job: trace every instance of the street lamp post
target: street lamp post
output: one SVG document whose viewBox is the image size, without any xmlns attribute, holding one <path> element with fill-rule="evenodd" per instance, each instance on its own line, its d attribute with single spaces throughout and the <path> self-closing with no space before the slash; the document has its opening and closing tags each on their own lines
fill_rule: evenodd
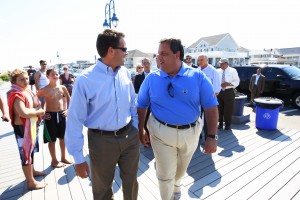
<svg viewBox="0 0 300 200">
<path fill-rule="evenodd" d="M 116 16 L 115 11 L 115 5 L 114 0 L 110 0 L 110 2 L 106 4 L 105 9 L 105 20 L 103 24 L 103 28 L 106 29 L 111 29 L 111 25 L 112 23 L 115 28 L 116 28 L 118 24 L 119 20 Z M 112 17 L 111 15 L 111 11 L 113 11 L 112 13 Z"/>
</svg>

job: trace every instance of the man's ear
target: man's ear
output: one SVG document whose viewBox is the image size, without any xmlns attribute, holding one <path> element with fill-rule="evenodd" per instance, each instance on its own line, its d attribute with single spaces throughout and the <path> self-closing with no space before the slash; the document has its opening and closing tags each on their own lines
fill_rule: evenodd
<svg viewBox="0 0 300 200">
<path fill-rule="evenodd" d="M 177 57 L 180 61 L 180 51 L 177 51 L 176 54 L 176 59 Z"/>
</svg>

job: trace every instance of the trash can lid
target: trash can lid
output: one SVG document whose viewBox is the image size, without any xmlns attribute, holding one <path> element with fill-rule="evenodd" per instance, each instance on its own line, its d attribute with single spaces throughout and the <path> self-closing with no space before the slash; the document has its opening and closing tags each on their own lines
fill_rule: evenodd
<svg viewBox="0 0 300 200">
<path fill-rule="evenodd" d="M 282 100 L 276 98 L 268 97 L 259 97 L 261 98 L 256 98 L 255 97 L 254 102 L 264 104 L 270 104 L 281 105 L 283 104 Z"/>
<path fill-rule="evenodd" d="M 245 95 L 241 95 L 239 96 L 235 96 L 235 99 L 246 99 L 248 97 Z"/>
</svg>

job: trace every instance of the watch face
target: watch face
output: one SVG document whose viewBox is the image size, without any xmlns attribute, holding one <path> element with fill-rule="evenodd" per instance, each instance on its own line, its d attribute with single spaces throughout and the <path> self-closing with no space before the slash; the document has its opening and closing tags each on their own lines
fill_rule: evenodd
<svg viewBox="0 0 300 200">
<path fill-rule="evenodd" d="M 218 135 L 212 135 L 210 134 L 207 136 L 216 140 L 218 140 Z"/>
</svg>

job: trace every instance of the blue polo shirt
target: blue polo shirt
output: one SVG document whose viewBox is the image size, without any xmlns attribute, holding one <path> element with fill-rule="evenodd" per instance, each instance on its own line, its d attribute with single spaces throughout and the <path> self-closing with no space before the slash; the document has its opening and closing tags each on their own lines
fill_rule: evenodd
<svg viewBox="0 0 300 200">
<path fill-rule="evenodd" d="M 137 107 L 142 108 L 147 108 L 151 103 L 151 111 L 154 116 L 161 121 L 171 124 L 177 125 L 188 124 L 197 120 L 201 111 L 201 107 L 206 108 L 219 105 L 214 93 L 213 86 L 204 73 L 197 69 L 192 68 L 182 64 L 181 68 L 177 75 L 173 77 L 170 76 L 162 70 L 155 71 L 148 75 L 143 82 L 140 89 L 137 100 Z"/>
</svg>

